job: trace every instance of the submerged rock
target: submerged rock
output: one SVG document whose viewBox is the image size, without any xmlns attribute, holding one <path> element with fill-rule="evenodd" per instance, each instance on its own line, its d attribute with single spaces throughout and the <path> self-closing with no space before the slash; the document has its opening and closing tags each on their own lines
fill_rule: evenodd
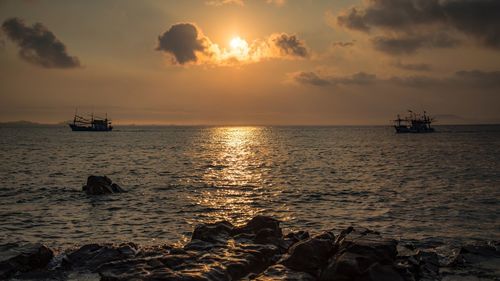
<svg viewBox="0 0 500 281">
<path fill-rule="evenodd" d="M 112 182 L 112 180 L 105 176 L 93 176 L 93 175 L 88 177 L 86 185 L 81 188 L 86 194 L 91 195 L 99 195 L 125 192 L 118 184 Z"/>
</svg>

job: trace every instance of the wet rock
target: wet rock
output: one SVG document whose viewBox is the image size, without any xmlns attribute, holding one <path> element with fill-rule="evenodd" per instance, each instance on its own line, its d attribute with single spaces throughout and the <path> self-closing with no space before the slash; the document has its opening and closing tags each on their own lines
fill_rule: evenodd
<svg viewBox="0 0 500 281">
<path fill-rule="evenodd" d="M 280 264 L 272 266 L 268 268 L 262 273 L 254 278 L 253 280 L 260 281 L 280 280 L 293 281 L 315 281 L 316 279 L 315 277 L 308 273 L 293 270 Z"/>
<path fill-rule="evenodd" d="M 500 280 L 500 242 L 490 242 L 488 243 L 472 244 L 461 247 L 456 256 L 450 264 L 440 268 L 440 271 L 443 276 L 443 280 L 456 280 L 460 278 L 464 280 Z"/>
<path fill-rule="evenodd" d="M 256 234 L 263 229 L 267 229 L 268 232 L 272 233 L 272 236 L 277 237 L 282 237 L 282 231 L 279 225 L 279 221 L 273 218 L 265 216 L 260 216 L 260 215 L 251 219 L 246 225 L 239 227 L 235 228 L 232 233 L 234 235 L 245 233 L 248 234 Z"/>
<path fill-rule="evenodd" d="M 452 266 L 470 264 L 474 263 L 478 263 L 486 259 L 495 258 L 500 258 L 500 250 L 495 246 L 497 245 L 483 243 L 485 244 L 472 244 L 466 245 L 460 248 L 460 250 L 458 254 L 455 258 L 450 264 Z"/>
<path fill-rule="evenodd" d="M 407 280 L 399 273 L 397 268 L 391 264 L 383 265 L 379 263 L 374 263 L 369 267 L 367 271 L 361 279 L 363 280 L 378 281 L 403 281 Z M 439 280 L 437 279 L 429 279 L 432 280 Z"/>
<path fill-rule="evenodd" d="M 173 278 L 177 277 L 173 270 L 166 266 L 161 257 L 150 257 L 148 258 L 144 258 L 129 260 L 123 260 L 111 262 L 104 264 L 97 269 L 102 280 L 152 280 L 163 278 L 169 280 L 169 278 Z M 183 259 L 182 257 L 177 259 L 179 264 Z M 175 260 L 175 257 L 170 257 L 170 260 Z"/>
<path fill-rule="evenodd" d="M 382 238 L 378 233 L 367 230 L 358 230 L 350 229 L 340 235 L 337 241 L 337 251 L 321 274 L 320 280 L 402 280 L 402 278 L 394 267 L 397 251 L 397 243 L 395 240 Z"/>
<path fill-rule="evenodd" d="M 101 265 L 113 261 L 132 258 L 136 256 L 138 252 L 137 246 L 131 242 L 117 246 L 111 245 L 105 245 L 91 244 L 85 245 L 75 251 L 68 254 L 65 260 L 63 260 L 63 266 L 77 268 L 87 268 L 94 270 Z"/>
<path fill-rule="evenodd" d="M 86 185 L 81 188 L 86 194 L 91 195 L 100 195 L 107 194 L 125 192 L 118 184 L 112 182 L 108 177 L 104 176 L 93 176 L 93 175 L 88 177 Z"/>
<path fill-rule="evenodd" d="M 435 252 L 423 251 L 418 251 L 415 257 L 418 263 L 418 275 L 421 279 L 428 280 L 440 280 L 439 267 L 439 260 L 438 256 Z"/>
<path fill-rule="evenodd" d="M 234 228 L 232 224 L 226 221 L 223 221 L 210 224 L 204 224 L 196 226 L 191 239 L 194 240 L 199 240 L 207 242 L 216 243 L 224 243 L 228 239 Z"/>
<path fill-rule="evenodd" d="M 54 256 L 54 254 L 52 250 L 44 245 L 40 244 L 27 244 L 21 246 L 17 244 L 6 244 L 0 246 L 1 257 L 0 258 L 0 278 L 7 278 L 12 275 L 19 272 L 27 272 L 45 268 Z"/>
<path fill-rule="evenodd" d="M 280 262 L 280 263 L 293 270 L 306 272 L 314 276 L 319 276 L 320 271 L 326 264 L 330 256 L 334 255 L 335 237 L 331 232 L 326 232 L 321 234 L 297 243 L 290 248 L 288 253 Z"/>
<path fill-rule="evenodd" d="M 236 244 L 230 243 L 197 251 L 192 249 L 171 251 L 168 253 L 158 253 L 159 255 L 155 257 L 137 258 L 110 262 L 102 265 L 97 270 L 103 280 L 219 280 L 237 280 L 245 277 L 251 274 L 257 274 L 263 271 L 269 266 L 277 261 L 279 251 L 277 247 L 273 245 L 243 244 L 238 243 L 232 240 Z M 199 242 L 206 243 L 200 240 L 194 240 Z"/>
<path fill-rule="evenodd" d="M 307 239 L 311 237 L 307 231 L 298 231 L 296 232 L 291 232 L 287 234 L 283 237 L 282 243 L 280 244 L 285 254 L 289 249 L 290 247 L 299 242 Z"/>
<path fill-rule="evenodd" d="M 440 266 L 438 255 L 432 250 L 423 251 L 411 244 L 398 246 L 395 240 L 383 238 L 379 233 L 361 228 L 348 228 L 336 236 L 329 231 L 310 237 L 308 233 L 303 231 L 289 233 L 284 236 L 277 220 L 268 217 L 258 216 L 242 226 L 236 227 L 225 221 L 197 226 L 193 232 L 191 241 L 184 246 L 158 245 L 141 248 L 132 243 L 118 245 L 106 244 L 102 245 L 94 244 L 85 245 L 75 250 L 68 251 L 54 258 L 51 250 L 41 245 L 19 250 L 17 244 L 0 245 L 0 279 L 41 280 L 75 280 L 85 278 L 117 281 L 126 280 L 213 280 L 221 281 L 244 280 L 321 280 L 344 281 L 438 281 L 443 276 L 446 281 L 465 280 L 471 276 L 473 280 L 499 280 L 500 256 L 498 244 L 471 245 L 462 247 L 452 263 L 444 267 Z"/>
</svg>

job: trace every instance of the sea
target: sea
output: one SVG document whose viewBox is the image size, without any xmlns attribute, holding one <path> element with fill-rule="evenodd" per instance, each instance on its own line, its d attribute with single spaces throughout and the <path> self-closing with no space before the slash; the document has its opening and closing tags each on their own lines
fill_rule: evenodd
<svg viewBox="0 0 500 281">
<path fill-rule="evenodd" d="M 20 127 L 0 125 L 0 240 L 4 243 L 41 242 L 56 248 L 67 248 L 87 243 L 132 242 L 143 245 L 186 242 L 196 224 L 224 220 L 240 225 L 258 214 L 277 217 L 285 231 L 308 230 L 313 233 L 323 230 L 339 231 L 349 226 L 366 227 L 402 241 L 421 241 L 432 244 L 459 244 L 477 241 L 500 241 L 500 125 L 457 126 L 438 126 L 433 134 L 396 134 L 391 126 L 257 126 L 253 127 L 185 126 L 118 126 L 111 132 L 74 132 L 63 126 Z M 106 175 L 125 189 L 125 193 L 89 197 L 81 190 L 89 175 Z"/>
</svg>

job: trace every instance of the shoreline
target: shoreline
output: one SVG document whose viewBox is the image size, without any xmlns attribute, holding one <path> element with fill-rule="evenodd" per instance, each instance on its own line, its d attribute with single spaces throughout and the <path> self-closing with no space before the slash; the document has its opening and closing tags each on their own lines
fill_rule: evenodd
<svg viewBox="0 0 500 281">
<path fill-rule="evenodd" d="M 483 278 L 473 280 L 500 280 L 500 242 L 495 242 L 461 246 L 459 251 L 444 258 L 431 249 L 421 250 L 410 244 L 382 237 L 378 232 L 359 227 L 350 227 L 338 233 L 327 231 L 314 235 L 305 230 L 283 233 L 278 220 L 264 216 L 256 216 L 244 225 L 236 226 L 224 221 L 196 226 L 189 241 L 185 244 L 162 244 L 146 247 L 142 247 L 132 242 L 119 244 L 88 244 L 56 253 L 51 249 L 40 244 L 23 245 L 11 244 L 0 245 L 0 278 L 10 280 L 66 280 L 70 278 L 84 278 L 88 280 L 237 280 L 241 279 L 260 280 L 453 280 L 466 277 Z"/>
</svg>

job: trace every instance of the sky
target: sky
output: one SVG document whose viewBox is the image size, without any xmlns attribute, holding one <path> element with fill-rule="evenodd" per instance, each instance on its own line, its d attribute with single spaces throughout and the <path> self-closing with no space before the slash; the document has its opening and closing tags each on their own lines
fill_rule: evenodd
<svg viewBox="0 0 500 281">
<path fill-rule="evenodd" d="M 127 0 L 84 1 L 62 0 L 34 0 L 16 1 L 0 0 L 0 122 L 26 120 L 47 123 L 56 123 L 72 119 L 76 109 L 79 113 L 107 114 L 117 124 L 236 125 L 387 125 L 398 114 L 405 114 L 409 109 L 420 112 L 425 110 L 442 124 L 500 123 L 500 0 L 187 0 L 183 1 Z"/>
</svg>

